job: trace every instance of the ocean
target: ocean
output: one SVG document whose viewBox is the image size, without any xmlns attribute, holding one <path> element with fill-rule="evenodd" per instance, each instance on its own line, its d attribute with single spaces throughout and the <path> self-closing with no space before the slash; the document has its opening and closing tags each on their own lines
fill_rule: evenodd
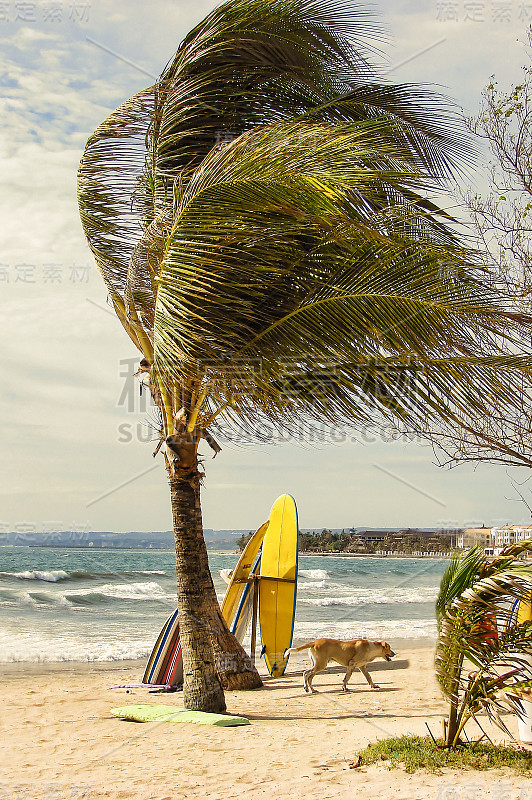
<svg viewBox="0 0 532 800">
<path fill-rule="evenodd" d="M 174 552 L 167 550 L 132 550 L 1 547 L 0 552 L 0 662 L 68 662 L 115 661 L 147 658 L 164 621 L 176 607 Z M 300 555 L 294 642 L 325 636 L 346 639 L 356 638 L 387 639 L 392 645 L 395 639 L 436 639 L 436 627 L 434 607 L 440 580 L 448 562 L 442 559 L 386 558 Z M 235 567 L 238 556 L 230 551 L 209 551 L 209 559 L 219 600 L 223 597 L 225 585 L 218 574 L 218 569 Z"/>
</svg>

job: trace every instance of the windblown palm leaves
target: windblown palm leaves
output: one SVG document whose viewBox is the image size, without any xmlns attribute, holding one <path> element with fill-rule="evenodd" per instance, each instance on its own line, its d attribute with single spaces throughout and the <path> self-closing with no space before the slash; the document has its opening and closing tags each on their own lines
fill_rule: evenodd
<svg viewBox="0 0 532 800">
<path fill-rule="evenodd" d="M 156 84 L 130 99 L 106 119 L 89 140 L 79 171 L 79 202 L 83 226 L 119 318 L 146 361 L 152 392 L 164 411 L 164 437 L 184 428 L 205 434 L 220 424 L 259 438 L 265 420 L 271 430 L 295 431 L 296 425 L 317 423 L 380 426 L 392 418 L 419 430 L 473 423 L 476 416 L 513 406 L 530 364 L 519 355 L 530 321 L 506 307 L 505 300 L 489 289 L 473 255 L 452 234 L 447 216 L 426 198 L 456 167 L 466 148 L 459 122 L 440 97 L 414 87 L 379 83 L 362 41 L 377 34 L 358 9 L 330 0 L 232 0 L 217 8 L 187 36 Z"/>
<path fill-rule="evenodd" d="M 466 723 L 484 710 L 492 721 L 509 734 L 501 714 L 510 708 L 522 714 L 519 691 L 532 687 L 532 622 L 517 623 L 510 610 L 518 602 L 530 602 L 532 595 L 532 563 L 519 561 L 519 556 L 532 552 L 532 540 L 507 548 L 498 558 L 488 560 L 478 547 L 465 555 L 454 557 L 442 579 L 437 604 L 439 635 L 436 656 L 436 670 L 439 683 L 450 704 L 450 712 L 446 728 L 446 744 L 452 748 L 459 742 L 461 733 Z"/>
</svg>

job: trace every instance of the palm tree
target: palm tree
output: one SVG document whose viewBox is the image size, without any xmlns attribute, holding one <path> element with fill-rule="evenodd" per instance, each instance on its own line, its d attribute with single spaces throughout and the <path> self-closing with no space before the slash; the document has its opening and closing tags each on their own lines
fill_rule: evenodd
<svg viewBox="0 0 532 800">
<path fill-rule="evenodd" d="M 532 588 L 532 564 L 517 560 L 519 556 L 532 552 L 532 539 L 506 548 L 496 559 L 487 559 L 480 548 L 474 548 L 464 555 L 455 555 L 443 576 L 436 605 L 439 633 L 435 662 L 438 681 L 450 705 L 449 716 L 445 726 L 445 742 L 447 747 L 455 747 L 460 741 L 460 735 L 466 723 L 482 710 L 486 711 L 490 719 L 509 734 L 500 713 L 508 710 L 508 704 L 520 714 L 519 702 L 501 694 L 509 690 L 515 692 L 532 686 L 532 626 L 531 622 L 513 623 L 509 610 L 510 603 L 530 600 Z"/>
<path fill-rule="evenodd" d="M 118 318 L 142 356 L 141 367 L 161 415 L 160 434 L 170 486 L 176 549 L 177 590 L 183 645 L 186 707 L 207 710 L 224 708 L 223 687 L 260 686 L 259 676 L 225 626 L 216 601 L 202 532 L 198 446 L 202 439 L 217 453 L 226 433 L 260 442 L 280 431 L 304 436 L 317 424 L 382 428 L 392 422 L 425 430 L 454 428 L 484 413 L 513 407 L 529 362 L 517 355 L 528 323 L 488 287 L 474 257 L 452 232 L 449 217 L 425 196 L 440 187 L 466 148 L 458 119 L 440 97 L 415 87 L 383 85 L 365 56 L 360 37 L 377 31 L 346 4 L 324 0 L 230 0 L 209 14 L 185 39 L 155 85 L 133 96 L 110 115 L 89 138 L 78 173 L 81 221 Z"/>
</svg>

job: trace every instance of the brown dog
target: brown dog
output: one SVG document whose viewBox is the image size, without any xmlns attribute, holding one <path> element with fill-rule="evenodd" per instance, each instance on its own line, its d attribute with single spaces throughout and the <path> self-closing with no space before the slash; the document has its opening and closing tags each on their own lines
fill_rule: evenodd
<svg viewBox="0 0 532 800">
<path fill-rule="evenodd" d="M 312 680 L 315 675 L 324 669 L 330 661 L 334 661 L 347 668 L 342 687 L 344 691 L 348 691 L 347 684 L 354 670 L 358 668 L 362 673 L 372 689 L 378 689 L 366 668 L 366 664 L 381 656 L 389 662 L 395 654 L 388 643 L 384 641 L 377 641 L 371 642 L 365 639 L 360 639 L 349 641 L 322 638 L 298 647 L 290 648 L 285 651 L 285 656 L 289 653 L 308 649 L 312 667 L 304 672 L 304 687 L 306 692 L 318 692 L 312 686 Z"/>
</svg>

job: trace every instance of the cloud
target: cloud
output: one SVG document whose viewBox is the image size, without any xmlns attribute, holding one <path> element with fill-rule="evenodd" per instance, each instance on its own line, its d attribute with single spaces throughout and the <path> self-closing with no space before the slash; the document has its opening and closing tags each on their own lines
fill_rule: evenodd
<svg viewBox="0 0 532 800">
<path fill-rule="evenodd" d="M 522 42 L 526 40 L 527 22 L 520 17 L 519 4 L 510 4 L 509 18 L 502 19 L 494 13 L 495 3 L 442 3 L 434 1 L 422 5 L 408 0 L 380 0 L 380 9 L 392 32 L 391 63 L 398 63 L 445 37 L 441 44 L 411 60 L 390 74 L 391 79 L 427 83 L 439 86 L 462 106 L 468 114 L 475 114 L 479 104 L 481 91 L 489 81 L 490 75 L 494 73 L 505 83 L 517 80 L 520 66 L 529 60 Z M 481 11 L 472 18 L 471 10 L 475 5 Z M 456 9 L 456 20 L 444 9 Z"/>
</svg>

